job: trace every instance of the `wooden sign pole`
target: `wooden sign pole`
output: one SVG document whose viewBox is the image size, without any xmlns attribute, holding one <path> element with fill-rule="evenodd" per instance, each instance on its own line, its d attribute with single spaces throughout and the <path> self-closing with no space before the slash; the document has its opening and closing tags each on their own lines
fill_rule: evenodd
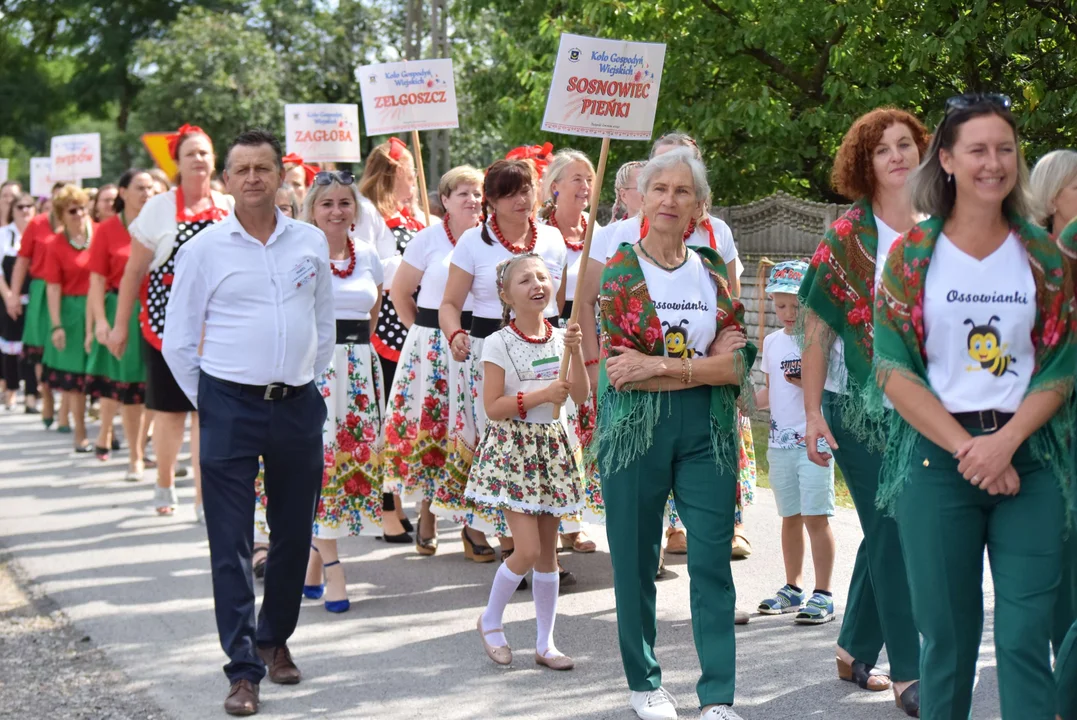
<svg viewBox="0 0 1077 720">
<path fill-rule="evenodd" d="M 577 278 L 577 283 L 574 294 L 572 310 L 568 321 L 569 325 L 575 324 L 581 307 L 583 280 L 586 276 L 587 266 L 593 234 L 596 226 L 599 201 L 609 152 L 610 137 L 603 137 L 595 182 L 590 203 L 590 209 Z M 566 351 L 561 363 L 558 379 L 563 379 L 567 377 L 570 358 L 570 354 Z M 560 415 L 560 406 L 555 406 L 555 417 Z"/>
<path fill-rule="evenodd" d="M 422 206 L 424 213 L 426 226 L 430 227 L 430 218 L 429 201 L 426 184 L 418 130 L 412 130 L 411 133 L 414 157 L 416 162 L 416 170 Z"/>
</svg>

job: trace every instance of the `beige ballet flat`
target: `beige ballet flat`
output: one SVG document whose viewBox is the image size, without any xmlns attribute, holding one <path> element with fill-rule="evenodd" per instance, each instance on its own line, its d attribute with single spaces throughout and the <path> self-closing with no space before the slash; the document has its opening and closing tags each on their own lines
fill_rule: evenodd
<svg viewBox="0 0 1077 720">
<path fill-rule="evenodd" d="M 489 644 L 486 640 L 486 636 L 493 633 L 503 633 L 503 628 L 498 628 L 483 632 L 482 625 L 482 616 L 480 615 L 477 621 L 477 627 L 485 652 L 492 661 L 499 665 L 509 665 L 512 661 L 512 653 L 510 645 L 496 647 Z"/>
<path fill-rule="evenodd" d="M 536 652 L 535 659 L 537 665 L 541 665 L 557 671 L 566 671 L 574 668 L 574 661 L 570 657 L 563 655 L 558 655 L 550 657 L 541 655 Z"/>
</svg>

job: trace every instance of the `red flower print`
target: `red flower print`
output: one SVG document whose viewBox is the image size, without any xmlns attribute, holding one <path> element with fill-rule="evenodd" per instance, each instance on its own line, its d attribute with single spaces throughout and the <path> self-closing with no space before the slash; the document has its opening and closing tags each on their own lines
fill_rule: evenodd
<svg viewBox="0 0 1077 720">
<path fill-rule="evenodd" d="M 847 313 L 848 322 L 853 325 L 865 324 L 870 322 L 872 318 L 872 313 L 869 301 L 865 298 L 859 298 L 855 303 L 854 307 Z"/>
<path fill-rule="evenodd" d="M 369 444 L 362 444 L 358 446 L 357 452 L 353 452 L 353 457 L 361 464 L 367 463 L 371 457 L 371 450 Z"/>
<path fill-rule="evenodd" d="M 638 313 L 642 311 L 643 307 L 642 301 L 638 298 L 634 297 L 630 297 L 628 303 L 629 313 Z"/>
<path fill-rule="evenodd" d="M 423 412 L 421 416 L 420 423 L 420 429 L 428 431 L 433 430 L 434 422 L 430 415 L 425 412 Z"/>
<path fill-rule="evenodd" d="M 342 451 L 349 453 L 352 453 L 359 445 L 358 441 L 349 433 L 345 431 L 341 431 L 338 435 L 338 441 Z"/>
<path fill-rule="evenodd" d="M 845 290 L 841 287 L 837 285 L 832 285 L 830 288 L 830 292 L 833 297 L 840 302 L 844 302 L 847 298 L 847 294 Z"/>
<path fill-rule="evenodd" d="M 359 487 L 359 482 L 357 477 L 353 477 L 346 482 L 345 481 L 344 488 L 345 492 L 349 495 L 354 496 L 358 495 Z"/>
<path fill-rule="evenodd" d="M 448 392 L 448 384 L 446 380 L 442 378 L 440 378 L 435 381 L 434 386 L 437 392 L 442 394 Z"/>
<path fill-rule="evenodd" d="M 1060 322 L 1062 295 L 1056 294 L 1049 311 L 1045 320 L 1043 334 L 1041 339 L 1043 346 L 1048 348 L 1053 347 L 1060 341 L 1062 333 L 1062 323 Z"/>
<path fill-rule="evenodd" d="M 647 345 L 652 347 L 661 340 L 662 334 L 661 330 L 651 325 L 649 325 L 644 332 L 644 340 Z"/>
<path fill-rule="evenodd" d="M 912 244 L 918 244 L 923 241 L 924 237 L 923 229 L 918 225 L 916 225 L 905 234 L 905 239 Z"/>
<path fill-rule="evenodd" d="M 831 255 L 829 246 L 825 243 L 820 243 L 811 260 L 811 266 L 816 268 L 821 265 L 829 262 Z"/>
<path fill-rule="evenodd" d="M 397 408 L 401 408 L 405 405 L 405 400 L 403 395 L 399 395 L 394 396 L 394 406 Z"/>
<path fill-rule="evenodd" d="M 430 350 L 427 354 L 427 360 L 431 362 L 436 362 L 438 359 L 438 354 L 435 350 Z"/>
<path fill-rule="evenodd" d="M 911 309 L 911 317 L 915 333 L 919 344 L 923 347 L 925 333 L 924 332 L 923 309 L 923 299 L 921 295 Z"/>
<path fill-rule="evenodd" d="M 435 423 L 433 428 L 431 432 L 432 437 L 436 440 L 441 440 L 446 436 L 447 432 L 447 423 L 442 422 L 440 423 Z"/>
<path fill-rule="evenodd" d="M 370 398 L 366 395 L 360 395 L 357 399 L 357 406 L 360 411 L 364 411 L 368 409 L 370 404 Z"/>
<path fill-rule="evenodd" d="M 832 228 L 839 237 L 844 238 L 848 236 L 853 231 L 853 224 L 847 217 L 841 217 L 832 226 Z"/>
<path fill-rule="evenodd" d="M 359 425 L 360 421 L 359 417 L 353 413 L 349 412 L 346 417 L 346 425 L 349 429 L 353 430 Z"/>
</svg>

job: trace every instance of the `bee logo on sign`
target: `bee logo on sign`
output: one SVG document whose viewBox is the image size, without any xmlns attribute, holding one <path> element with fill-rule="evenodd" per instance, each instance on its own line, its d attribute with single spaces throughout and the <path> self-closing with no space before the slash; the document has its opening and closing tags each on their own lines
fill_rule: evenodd
<svg viewBox="0 0 1077 720">
<path fill-rule="evenodd" d="M 568 55 L 570 62 L 574 63 L 578 62 L 580 58 L 580 50 L 577 48 L 571 48 Z"/>
<path fill-rule="evenodd" d="M 374 76 L 373 74 L 369 76 L 369 82 L 372 84 L 376 84 L 377 79 L 375 74 Z"/>
</svg>

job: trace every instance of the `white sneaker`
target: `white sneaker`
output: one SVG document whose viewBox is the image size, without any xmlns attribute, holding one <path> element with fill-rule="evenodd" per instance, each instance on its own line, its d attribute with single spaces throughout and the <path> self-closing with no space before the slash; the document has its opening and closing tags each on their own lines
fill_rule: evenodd
<svg viewBox="0 0 1077 720">
<path fill-rule="evenodd" d="M 744 720 L 729 705 L 718 705 L 712 707 L 705 712 L 701 713 L 700 720 Z"/>
<path fill-rule="evenodd" d="M 735 608 L 735 614 L 734 625 L 745 625 L 749 623 L 750 619 L 750 615 L 745 611 L 739 608 Z"/>
<path fill-rule="evenodd" d="M 659 689 L 647 692 L 640 692 L 632 691 L 630 701 L 633 709 L 641 720 L 676 720 L 677 716 L 676 708 L 677 703 L 674 697 L 661 686 Z"/>
</svg>

